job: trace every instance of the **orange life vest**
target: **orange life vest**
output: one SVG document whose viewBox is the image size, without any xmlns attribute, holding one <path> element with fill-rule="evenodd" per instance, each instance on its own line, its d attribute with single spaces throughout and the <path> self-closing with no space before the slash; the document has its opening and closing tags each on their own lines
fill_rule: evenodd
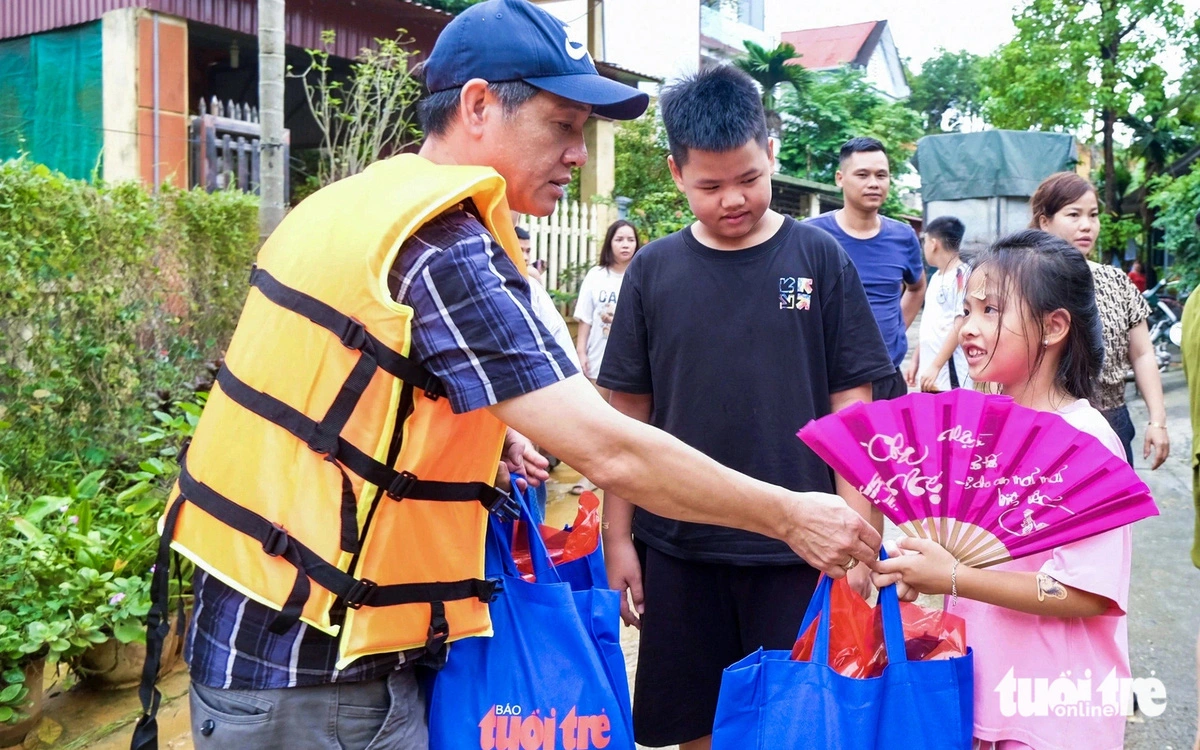
<svg viewBox="0 0 1200 750">
<path fill-rule="evenodd" d="M 488 606 L 496 583 L 484 580 L 484 536 L 489 510 L 510 510 L 510 498 L 492 486 L 506 428 L 486 410 L 454 415 L 438 381 L 408 358 L 413 309 L 392 299 L 387 278 L 403 243 L 429 219 L 469 200 L 521 271 L 525 268 L 511 221 L 502 178 L 490 168 L 435 165 L 415 155 L 402 155 L 374 164 L 364 172 L 320 190 L 291 212 L 260 250 L 243 313 L 187 453 L 162 526 L 173 548 L 237 591 L 280 612 L 272 629 L 285 630 L 299 619 L 339 639 L 339 669 L 361 656 L 423 647 L 438 651 L 446 641 L 491 633 Z"/>
</svg>

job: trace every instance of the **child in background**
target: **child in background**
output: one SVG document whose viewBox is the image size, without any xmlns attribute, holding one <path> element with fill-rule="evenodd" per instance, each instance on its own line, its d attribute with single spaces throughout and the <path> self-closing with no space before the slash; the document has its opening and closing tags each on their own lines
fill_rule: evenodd
<svg viewBox="0 0 1200 750">
<path fill-rule="evenodd" d="M 948 595 L 947 610 L 964 617 L 975 652 L 975 747 L 998 750 L 1089 748 L 1093 750 L 1119 750 L 1123 745 L 1125 716 L 1097 714 L 1025 716 L 1012 703 L 1023 680 L 1052 683 L 1065 674 L 1072 681 L 1090 679 L 1092 706 L 1099 706 L 1100 686 L 1111 673 L 1117 678 L 1130 677 L 1126 615 L 1131 561 L 1131 528 L 1127 526 L 982 570 L 960 565 L 948 551 L 930 540 L 905 538 L 898 545 L 905 553 L 878 563 L 873 580 L 878 587 L 899 581 L 919 593 Z M 1042 232 L 1027 230 L 1003 238 L 971 262 L 960 341 L 974 381 L 995 383 L 1020 406 L 1057 413 L 1073 426 L 1100 439 L 1116 456 L 1124 456 L 1123 446 L 1101 413 L 1088 403 L 1102 362 L 1104 347 L 1091 272 L 1084 257 L 1063 239 Z M 1025 687 L 1023 702 L 1031 700 Z"/>
<path fill-rule="evenodd" d="M 907 384 L 926 392 L 938 392 L 960 387 L 970 388 L 972 384 L 967 373 L 966 359 L 958 343 L 958 326 L 961 321 L 968 268 L 961 260 L 959 251 L 965 227 L 956 217 L 944 216 L 933 219 L 925 229 L 923 241 L 924 258 L 927 264 L 937 269 L 926 288 L 919 334 L 919 343 L 906 374 Z"/>
</svg>

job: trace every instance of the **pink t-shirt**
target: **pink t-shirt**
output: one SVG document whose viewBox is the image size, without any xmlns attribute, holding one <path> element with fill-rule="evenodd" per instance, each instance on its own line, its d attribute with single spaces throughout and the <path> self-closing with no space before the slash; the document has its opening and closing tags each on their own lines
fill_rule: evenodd
<svg viewBox="0 0 1200 750">
<path fill-rule="evenodd" d="M 1039 750 L 1121 750 L 1126 722 L 1117 681 L 1130 676 L 1126 613 L 1131 563 L 1131 528 L 1126 526 L 1041 553 L 994 566 L 993 570 L 1043 572 L 1065 585 L 1107 597 L 1111 602 L 1108 614 L 1087 618 L 1040 617 L 965 599 L 949 609 L 967 620 L 967 640 L 974 650 L 975 690 L 975 737 L 985 741 L 1016 740 Z M 1097 438 L 1114 453 L 1124 459 L 1124 448 L 1103 416 L 1082 399 L 1057 412 L 1072 426 Z"/>
</svg>

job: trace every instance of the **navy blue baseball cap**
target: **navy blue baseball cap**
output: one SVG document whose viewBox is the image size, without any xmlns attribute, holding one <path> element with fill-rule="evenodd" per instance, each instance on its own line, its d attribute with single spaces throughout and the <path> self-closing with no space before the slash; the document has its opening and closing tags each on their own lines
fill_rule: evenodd
<svg viewBox="0 0 1200 750">
<path fill-rule="evenodd" d="M 600 76 L 586 48 L 570 40 L 564 22 L 526 0 L 487 0 L 466 9 L 445 27 L 424 65 L 426 86 L 431 93 L 460 87 L 472 79 L 479 78 L 490 82 L 523 81 L 537 88 L 576 102 L 591 105 L 595 114 L 612 119 L 627 120 L 639 117 L 648 107 L 649 96 L 635 88 Z"/>
</svg>

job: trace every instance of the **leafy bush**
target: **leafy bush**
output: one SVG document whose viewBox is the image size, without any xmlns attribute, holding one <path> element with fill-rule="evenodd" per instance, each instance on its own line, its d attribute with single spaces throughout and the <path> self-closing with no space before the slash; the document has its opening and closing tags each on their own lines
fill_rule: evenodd
<svg viewBox="0 0 1200 750">
<path fill-rule="evenodd" d="M 1195 218 L 1200 210 L 1200 160 L 1193 165 L 1189 173 L 1174 179 L 1165 176 L 1157 178 L 1151 185 L 1151 194 L 1147 204 L 1159 214 L 1153 225 L 1163 232 L 1162 244 L 1170 253 L 1172 260 L 1171 271 L 1181 276 L 1185 288 L 1194 288 L 1200 281 L 1200 230 L 1196 227 Z"/>
<path fill-rule="evenodd" d="M 256 198 L 240 193 L 166 190 L 155 196 L 136 184 L 94 185 L 68 178 L 22 158 L 0 164 L 0 460 L 15 493 L 32 496 L 68 494 L 77 478 L 100 468 L 133 470 L 148 452 L 136 439 L 156 408 L 190 395 L 209 374 L 208 361 L 219 356 L 230 335 L 246 292 L 248 272 L 258 240 Z"/>
</svg>

